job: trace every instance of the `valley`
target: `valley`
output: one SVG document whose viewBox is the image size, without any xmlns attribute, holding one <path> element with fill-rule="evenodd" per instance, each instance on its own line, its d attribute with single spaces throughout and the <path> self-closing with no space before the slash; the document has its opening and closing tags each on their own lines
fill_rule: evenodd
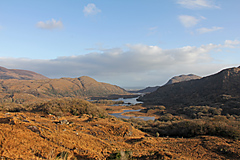
<svg viewBox="0 0 240 160">
<path fill-rule="evenodd" d="M 0 160 L 240 160 L 240 34 L 239 30 L 240 0 L 155 0 L 151 1 L 143 0 L 90 0 L 0 0 L 0 7 Z"/>
<path fill-rule="evenodd" d="M 99 82 L 89 77 L 36 80 L 19 80 L 13 79 L 1 80 L 0 129 L 1 155 L 2 159 L 67 159 L 71 160 L 78 159 L 122 159 L 126 160 L 158 159 L 240 159 L 240 140 L 239 84 L 239 67 L 224 70 L 211 76 L 169 84 L 159 87 L 156 91 L 142 95 L 131 93 L 117 86 Z M 195 93 L 190 90 L 195 87 Z M 203 89 L 198 92 L 198 88 Z"/>
</svg>

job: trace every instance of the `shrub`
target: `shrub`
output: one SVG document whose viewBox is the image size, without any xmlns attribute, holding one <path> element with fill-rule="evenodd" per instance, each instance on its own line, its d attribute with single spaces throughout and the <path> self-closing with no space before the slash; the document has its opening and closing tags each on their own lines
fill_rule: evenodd
<svg viewBox="0 0 240 160">
<path fill-rule="evenodd" d="M 216 117 L 205 119 L 184 120 L 172 121 L 166 121 L 168 122 L 160 121 L 149 122 L 139 121 L 135 121 L 131 120 L 131 121 L 134 125 L 137 128 L 145 132 L 152 134 L 153 136 L 157 136 L 156 132 L 160 136 L 182 137 L 190 138 L 188 137 L 193 137 L 201 135 L 209 135 L 223 137 L 234 139 L 239 139 L 240 137 L 240 122 L 238 121 L 231 121 L 224 116 L 214 116 Z"/>
<path fill-rule="evenodd" d="M 182 114 L 184 114 L 190 117 L 191 118 L 202 118 L 204 116 L 208 116 L 221 115 L 222 110 L 221 108 L 217 108 L 206 106 L 191 106 L 189 107 L 184 107 L 182 111 Z"/>
<path fill-rule="evenodd" d="M 117 151 L 113 153 L 106 159 L 109 160 L 129 160 L 133 159 L 132 156 L 132 152 L 130 151 Z"/>
</svg>

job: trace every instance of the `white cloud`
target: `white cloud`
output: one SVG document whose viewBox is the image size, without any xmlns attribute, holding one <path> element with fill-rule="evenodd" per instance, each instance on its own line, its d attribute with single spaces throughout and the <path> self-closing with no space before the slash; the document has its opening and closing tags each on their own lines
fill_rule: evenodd
<svg viewBox="0 0 240 160">
<path fill-rule="evenodd" d="M 98 80 L 113 84 L 119 85 L 123 87 L 130 86 L 135 87 L 139 86 L 143 87 L 151 85 L 162 85 L 170 78 L 175 75 L 192 73 L 199 75 L 208 75 L 225 67 L 229 66 L 229 64 L 213 64 L 214 59 L 211 57 L 210 52 L 223 48 L 231 48 L 240 46 L 240 41 L 236 40 L 235 41 L 227 40 L 222 44 L 209 44 L 198 47 L 194 46 L 188 46 L 172 49 L 163 49 L 157 46 L 151 46 L 139 44 L 137 45 L 126 45 L 127 50 L 122 50 L 121 48 L 117 48 L 102 50 L 83 55 L 60 57 L 55 59 L 47 60 L 8 58 L 0 58 L 0 65 L 9 68 L 18 68 L 31 70 L 49 77 L 51 78 L 70 77 L 77 77 L 85 75 L 92 77 Z"/>
<path fill-rule="evenodd" d="M 201 34 L 208 33 L 208 32 L 212 32 L 223 29 L 223 27 L 215 27 L 215 26 L 211 28 L 203 28 L 197 29 L 197 32 Z"/>
<path fill-rule="evenodd" d="M 201 17 L 201 19 L 197 19 L 197 18 L 192 16 L 186 15 L 182 15 L 178 16 L 178 17 L 183 26 L 188 28 L 191 27 L 192 27 L 199 23 L 200 20 L 203 19 L 205 19 L 205 17 Z"/>
<path fill-rule="evenodd" d="M 177 0 L 177 3 L 181 5 L 186 8 L 190 9 L 194 9 L 209 8 L 221 8 L 215 4 L 213 0 Z"/>
<path fill-rule="evenodd" d="M 92 3 L 88 4 L 86 7 L 85 5 L 83 11 L 85 16 L 92 15 L 96 15 L 96 14 L 101 12 L 101 10 L 97 8 L 95 4 Z"/>
<path fill-rule="evenodd" d="M 59 29 L 63 28 L 63 24 L 62 21 L 58 20 L 60 21 L 57 21 L 54 19 L 50 20 L 45 22 L 41 21 L 36 24 L 37 27 L 39 28 L 51 30 L 51 29 L 55 29 L 59 28 Z"/>
<path fill-rule="evenodd" d="M 229 48 L 233 48 L 240 47 L 240 41 L 238 40 L 233 40 L 235 41 L 230 40 L 226 40 L 224 44 L 224 47 Z"/>
</svg>

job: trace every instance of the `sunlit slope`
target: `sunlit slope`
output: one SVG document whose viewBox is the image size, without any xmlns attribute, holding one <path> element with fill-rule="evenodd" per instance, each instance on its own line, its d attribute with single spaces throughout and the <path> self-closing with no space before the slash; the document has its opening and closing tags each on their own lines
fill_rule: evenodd
<svg viewBox="0 0 240 160">
<path fill-rule="evenodd" d="M 16 100 L 21 101 L 37 98 L 41 98 L 72 97 L 81 97 L 102 96 L 106 96 L 114 94 L 130 94 L 123 89 L 115 85 L 99 82 L 87 76 L 82 76 L 84 77 L 74 78 L 49 79 L 39 80 L 18 80 L 14 79 L 6 80 L 0 80 L 0 85 L 1 99 L 10 99 L 14 101 Z"/>
<path fill-rule="evenodd" d="M 14 69 L 8 69 L 0 66 L 0 79 L 10 79 L 27 80 L 33 80 L 44 79 L 48 79 L 48 78 L 40 74 L 30 71 L 26 70 Z"/>
</svg>

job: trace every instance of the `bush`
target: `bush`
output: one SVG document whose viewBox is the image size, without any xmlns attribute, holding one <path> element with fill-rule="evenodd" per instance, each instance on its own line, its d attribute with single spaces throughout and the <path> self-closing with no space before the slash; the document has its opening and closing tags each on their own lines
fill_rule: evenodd
<svg viewBox="0 0 240 160">
<path fill-rule="evenodd" d="M 101 99 L 103 100 L 95 100 L 90 102 L 93 103 L 98 104 L 111 105 L 120 104 L 124 104 L 124 102 L 122 101 L 117 101 L 109 100 L 105 100 Z"/>
<path fill-rule="evenodd" d="M 190 117 L 191 118 L 202 118 L 204 116 L 208 116 L 221 115 L 222 110 L 221 108 L 217 108 L 206 106 L 191 106 L 189 107 L 184 107 L 182 111 L 182 114 L 184 114 Z"/>
<path fill-rule="evenodd" d="M 182 121 L 169 124 L 171 125 L 163 126 L 159 127 L 158 130 L 159 134 L 163 136 L 182 137 L 194 137 L 200 135 L 208 135 L 217 136 L 235 139 L 239 139 L 240 135 L 240 128 L 236 125 L 235 125 L 230 122 L 219 121 L 205 120 L 184 120 Z"/>
<path fill-rule="evenodd" d="M 133 159 L 132 154 L 132 152 L 130 151 L 117 151 L 113 153 L 106 159 L 109 160 L 129 160 Z"/>
<path fill-rule="evenodd" d="M 184 120 L 172 121 L 165 121 L 167 122 L 157 120 L 153 122 L 140 121 L 140 120 L 136 121 L 132 120 L 131 121 L 135 127 L 143 131 L 151 134 L 156 137 L 156 133 L 159 133 L 158 136 L 182 137 L 184 137 L 188 138 L 202 135 L 207 135 L 223 137 L 234 139 L 239 139 L 240 137 L 240 122 L 227 119 L 225 116 L 214 116 L 216 117 L 205 119 Z"/>
</svg>

